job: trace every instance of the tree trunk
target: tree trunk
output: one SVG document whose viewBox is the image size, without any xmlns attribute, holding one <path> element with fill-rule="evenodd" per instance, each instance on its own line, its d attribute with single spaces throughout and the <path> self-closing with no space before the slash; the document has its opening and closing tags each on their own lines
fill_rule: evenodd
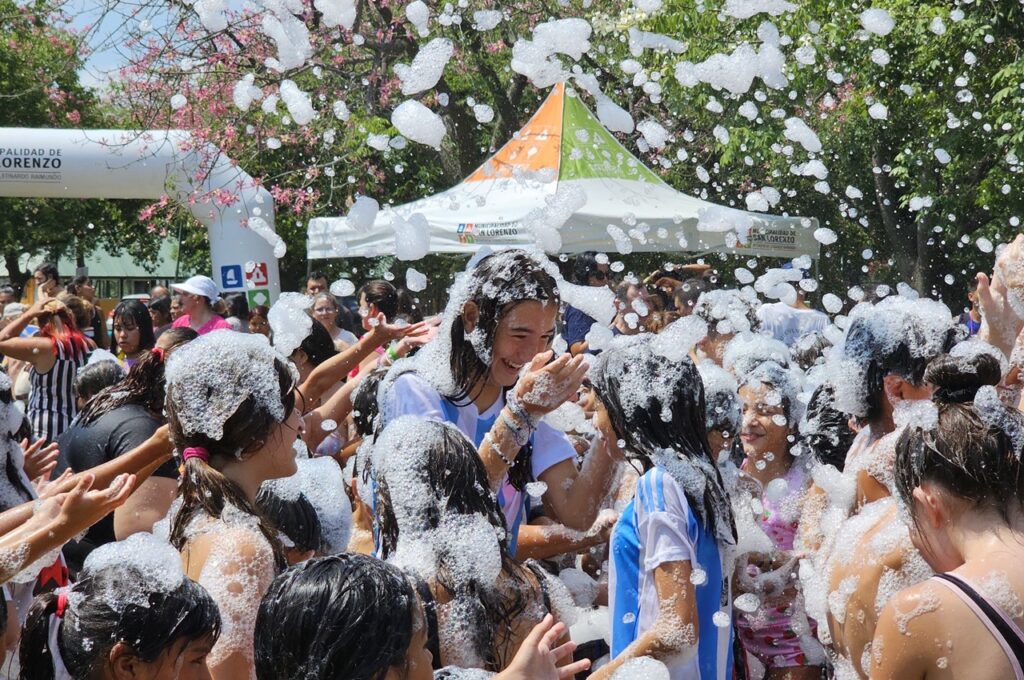
<svg viewBox="0 0 1024 680">
<path fill-rule="evenodd" d="M 899 193 L 890 176 L 880 169 L 887 163 L 877 146 L 872 150 L 872 163 L 880 172 L 873 173 L 877 207 L 881 215 L 884 229 L 899 274 L 902 279 L 909 282 L 915 281 L 918 258 L 918 234 L 913 224 L 907 224 L 902 218 L 898 207 Z"/>
<path fill-rule="evenodd" d="M 5 264 L 11 284 L 21 293 L 24 289 L 24 285 L 30 276 L 29 273 L 21 270 L 19 264 L 19 253 L 15 252 L 5 252 L 3 256 Z"/>
</svg>

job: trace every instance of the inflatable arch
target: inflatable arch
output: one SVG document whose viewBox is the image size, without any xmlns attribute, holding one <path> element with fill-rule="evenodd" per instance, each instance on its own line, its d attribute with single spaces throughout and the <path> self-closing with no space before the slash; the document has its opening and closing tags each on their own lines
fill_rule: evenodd
<svg viewBox="0 0 1024 680">
<path fill-rule="evenodd" d="M 216 149 L 208 147 L 196 148 L 189 132 L 178 130 L 148 131 L 0 128 L 0 197 L 143 199 L 156 199 L 166 194 L 182 205 L 208 229 L 214 280 L 223 292 L 246 292 L 250 305 L 272 303 L 280 293 L 279 269 L 271 241 L 280 241 L 274 232 L 274 203 L 270 193 Z"/>
</svg>

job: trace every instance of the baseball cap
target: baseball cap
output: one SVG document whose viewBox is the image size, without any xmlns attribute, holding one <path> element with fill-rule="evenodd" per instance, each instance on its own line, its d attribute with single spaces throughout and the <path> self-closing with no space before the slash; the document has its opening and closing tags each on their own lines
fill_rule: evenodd
<svg viewBox="0 0 1024 680">
<path fill-rule="evenodd" d="M 170 288 L 188 293 L 205 297 L 213 304 L 219 299 L 219 290 L 215 282 L 207 276 L 198 275 L 189 278 L 185 282 L 173 284 Z"/>
</svg>

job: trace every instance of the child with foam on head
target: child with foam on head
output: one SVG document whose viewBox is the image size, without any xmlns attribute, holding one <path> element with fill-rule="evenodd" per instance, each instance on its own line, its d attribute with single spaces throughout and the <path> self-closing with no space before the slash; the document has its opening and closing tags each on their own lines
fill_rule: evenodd
<svg viewBox="0 0 1024 680">
<path fill-rule="evenodd" d="M 179 680 L 204 680 L 210 677 L 206 660 L 220 633 L 220 617 L 216 603 L 202 586 L 185 578 L 177 550 L 150 534 L 138 533 L 124 541 L 100 547 L 89 556 L 80 579 L 73 586 L 36 597 L 25 624 L 20 645 L 21 679 L 26 680 L 119 680 L 123 678 L 175 678 Z"/>
<path fill-rule="evenodd" d="M 865 673 L 880 680 L 971 677 L 986 680 L 1000 678 L 1024 678 L 1024 579 L 1018 566 L 1024 558 L 1024 416 L 1015 408 L 1003 406 L 994 388 L 1002 376 L 998 359 L 985 353 L 962 357 L 941 356 L 930 363 L 924 379 L 936 388 L 932 398 L 938 411 L 935 423 L 908 427 L 896 443 L 895 475 L 902 516 L 910 525 L 910 538 L 937 575 L 899 592 L 885 592 L 884 608 L 880 615 Z"/>
<path fill-rule="evenodd" d="M 286 359 L 268 345 L 264 337 L 214 330 L 178 350 L 169 358 L 166 370 L 168 422 L 172 441 L 184 462 L 177 501 L 170 514 L 170 542 L 180 551 L 188 577 L 205 586 L 220 608 L 224 629 L 209 658 L 213 680 L 250 677 L 253 667 L 252 638 L 257 604 L 285 560 L 276 529 L 265 520 L 255 507 L 257 493 L 263 481 L 294 475 L 297 469 L 293 446 L 303 428 L 295 397 L 296 375 Z"/>
<path fill-rule="evenodd" d="M 729 551 L 736 541 L 732 510 L 707 439 L 704 391 L 699 373 L 691 360 L 670 361 L 653 351 L 651 335 L 617 339 L 596 361 L 589 375 L 600 404 L 597 422 L 621 442 L 625 457 L 640 464 L 645 472 L 637 484 L 636 496 L 623 511 L 612 534 L 610 592 L 612 660 L 591 677 L 606 680 L 631 659 L 648 655 L 667 664 L 672 679 L 699 678 L 706 680 L 727 677 L 732 668 L 732 642 Z"/>
<path fill-rule="evenodd" d="M 372 452 L 376 481 L 376 508 L 380 533 L 380 556 L 401 566 L 422 580 L 420 592 L 426 611 L 435 668 L 451 665 L 499 670 L 508 664 L 532 627 L 550 613 L 571 624 L 575 615 L 572 600 L 557 579 L 549 577 L 534 561 L 519 564 L 509 556 L 506 521 L 488 487 L 485 469 L 471 442 L 453 424 L 406 415 L 390 423 L 376 440 Z"/>
<path fill-rule="evenodd" d="M 364 555 L 346 554 L 322 558 L 315 558 L 291 568 L 276 578 L 259 608 L 256 627 L 256 676 L 258 680 L 429 680 L 433 677 L 505 680 L 567 680 L 590 665 L 588 661 L 566 663 L 576 645 L 556 642 L 565 635 L 566 627 L 549 616 L 531 630 L 506 668 L 497 674 L 448 668 L 434 673 L 431 653 L 428 644 L 430 630 L 415 582 L 395 566 Z"/>
<path fill-rule="evenodd" d="M 737 590 L 745 601 L 736 618 L 742 645 L 767 671 L 766 678 L 818 679 L 825 659 L 824 652 L 814 636 L 814 624 L 806 618 L 796 570 L 799 554 L 793 547 L 809 480 L 806 460 L 795 457 L 796 433 L 802 407 L 799 401 L 799 375 L 770 360 L 757 365 L 747 372 L 739 392 L 743 407 L 741 438 L 745 455 L 742 474 L 755 482 L 750 493 L 737 493 L 733 500 L 740 535 L 737 571 Z"/>
<path fill-rule="evenodd" d="M 582 356 L 553 358 L 551 350 L 559 304 L 557 269 L 545 257 L 510 248 L 487 256 L 459 278 L 453 288 L 437 337 L 411 359 L 397 364 L 381 388 L 381 410 L 386 422 L 410 413 L 455 424 L 477 447 L 508 523 L 510 552 L 515 554 L 528 508 L 526 485 L 536 481 L 544 483 L 543 503 L 550 518 L 578 532 L 591 529 L 610 487 L 616 463 L 612 449 L 599 438 L 580 470 L 575 465 L 575 450 L 565 435 L 541 420 L 577 392 L 587 367 Z M 536 531 L 527 538 L 544 548 L 551 535 Z M 561 542 L 551 550 L 558 554 L 572 548 Z"/>
</svg>

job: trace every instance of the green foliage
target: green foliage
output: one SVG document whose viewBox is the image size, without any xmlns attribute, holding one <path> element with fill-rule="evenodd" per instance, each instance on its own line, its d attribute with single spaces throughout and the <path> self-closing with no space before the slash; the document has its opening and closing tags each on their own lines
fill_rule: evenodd
<svg viewBox="0 0 1024 680">
<path fill-rule="evenodd" d="M 0 126 L 25 127 L 94 127 L 106 123 L 104 109 L 94 94 L 80 85 L 77 72 L 83 62 L 79 41 L 67 28 L 54 3 L 41 0 L 20 5 L 12 0 L 0 0 L 0 92 L 4 102 L 0 109 Z M 159 236 L 148 232 L 139 225 L 135 216 L 142 204 L 136 201 L 70 200 L 9 198 L 0 200 L 0 252 L 12 280 L 21 285 L 31 273 L 23 270 L 24 256 L 44 255 L 52 260 L 64 255 L 82 258 L 98 248 L 117 254 L 128 252 L 140 261 L 154 258 L 159 246 Z"/>
</svg>

